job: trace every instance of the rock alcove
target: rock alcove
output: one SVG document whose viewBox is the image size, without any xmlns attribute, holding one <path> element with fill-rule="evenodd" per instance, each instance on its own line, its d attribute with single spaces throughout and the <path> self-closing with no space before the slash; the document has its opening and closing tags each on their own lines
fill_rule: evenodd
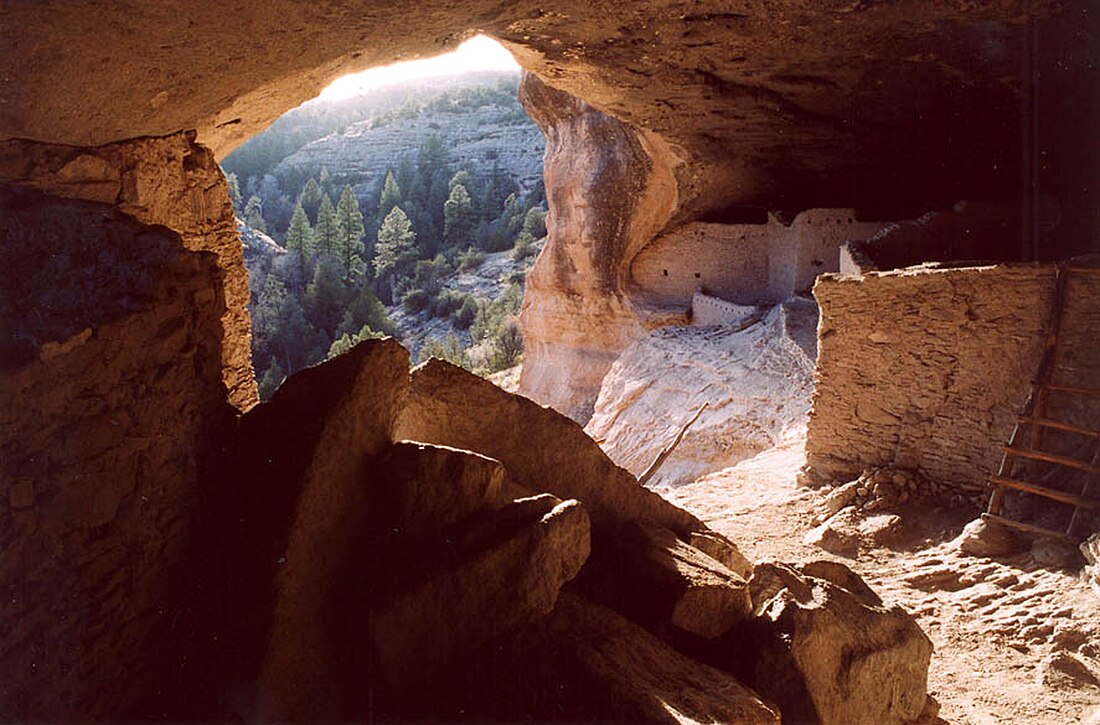
<svg viewBox="0 0 1100 725">
<path fill-rule="evenodd" d="M 911 621 L 834 567 L 750 567 L 730 543 L 691 516 L 639 488 L 567 419 L 434 364 L 408 376 L 406 359 L 393 343 L 374 343 L 299 377 L 271 405 L 257 406 L 248 357 L 247 288 L 226 187 L 214 160 L 342 73 L 450 47 L 476 29 L 501 39 L 529 72 L 522 97 L 546 135 L 550 241 L 531 278 L 524 319 L 530 354 L 521 387 L 533 398 L 583 420 L 614 357 L 656 321 L 633 297 L 630 265 L 653 241 L 688 224 L 734 220 L 738 209 L 856 208 L 867 219 L 904 219 L 966 199 L 995 199 L 1022 210 L 999 252 L 1003 258 L 1061 257 L 1095 245 L 1095 103 L 1088 51 L 1096 20 L 1085 3 L 747 3 L 488 3 L 373 5 L 362 3 L 173 3 L 103 6 L 74 2 L 8 5 L 0 13 L 6 70 L 0 107 L 0 179 L 4 186 L 4 278 L 4 371 L 0 386 L 2 485 L 9 505 L 0 513 L 0 579 L 10 634 L 0 657 L 0 714 L 16 720 L 299 718 L 450 718 L 462 710 L 490 718 L 773 721 L 781 714 L 830 722 L 912 720 L 922 710 L 929 643 Z M 861 626 L 828 630 L 839 647 L 873 631 L 876 656 L 838 673 L 809 667 L 814 651 L 782 646 L 821 626 L 805 603 L 822 598 Z M 469 663 L 516 663 L 531 651 L 545 654 L 514 670 L 516 699 L 466 700 L 494 677 Z M 614 663 L 644 655 L 644 665 L 624 682 Z M 608 573 L 624 558 L 635 575 L 627 582 Z M 28 278 L 54 294 L 17 295 Z M 545 692 L 576 692 L 561 706 Z M 65 271 L 49 252 L 70 251 Z M 444 614 L 465 625 L 437 629 Z M 420 671 L 435 692 L 405 675 Z M 425 662 L 426 642 L 443 654 Z"/>
</svg>

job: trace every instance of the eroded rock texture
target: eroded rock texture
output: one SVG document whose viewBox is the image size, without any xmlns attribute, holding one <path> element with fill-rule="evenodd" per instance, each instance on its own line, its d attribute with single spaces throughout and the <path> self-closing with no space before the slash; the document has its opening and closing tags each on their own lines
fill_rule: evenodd
<svg viewBox="0 0 1100 725">
<path fill-rule="evenodd" d="M 551 88 L 531 74 L 524 74 L 520 98 L 547 138 L 544 170 L 550 211 L 547 218 L 548 242 L 527 277 L 522 320 L 525 338 L 525 361 L 520 383 L 522 391 L 582 422 L 590 416 L 600 381 L 623 348 L 645 328 L 626 291 L 628 261 L 668 222 L 678 203 L 675 168 L 679 161 L 672 150 L 655 135 L 633 129 L 576 98 Z"/>
<path fill-rule="evenodd" d="M 810 299 L 794 298 L 765 312 L 750 308 L 757 321 L 742 331 L 735 325 L 699 327 L 668 327 L 656 330 L 627 348 L 605 376 L 594 412 L 585 429 L 616 463 L 640 477 L 701 407 L 707 405 L 669 456 L 652 475 L 646 485 L 675 486 L 733 465 L 802 430 L 812 391 L 816 342 L 817 308 Z"/>
<path fill-rule="evenodd" d="M 148 138 L 87 149 L 16 141 L 0 143 L 0 181 L 19 187 L 33 188 L 58 197 L 85 200 L 109 205 L 145 224 L 165 226 L 176 233 L 187 250 L 214 253 L 219 272 L 209 291 L 225 301 L 220 320 L 222 329 L 218 336 L 222 361 L 222 378 L 230 403 L 242 410 L 258 401 L 250 357 L 247 274 L 243 266 L 243 256 L 225 180 L 211 151 L 195 143 L 193 134 L 178 133 L 162 138 Z"/>
<path fill-rule="evenodd" d="M 1038 69 L 1054 94 L 1039 98 L 1038 116 L 1052 133 L 1044 141 L 1059 166 L 1094 125 L 1078 117 L 1063 141 L 1050 125 L 1064 125 L 1060 106 L 1091 77 L 1088 4 L 819 3 L 796 0 L 739 6 L 659 0 L 627 4 L 562 1 L 548 6 L 527 1 L 502 5 L 482 0 L 442 5 L 422 2 L 390 7 L 357 2 L 304 6 L 283 0 L 261 6 L 167 3 L 135 11 L 126 4 L 105 8 L 73 1 L 52 5 L 48 12 L 32 3 L 5 8 L 4 44 L 13 59 L 0 126 L 0 135 L 90 146 L 195 127 L 203 142 L 222 154 L 343 73 L 444 50 L 475 28 L 506 41 L 523 65 L 554 85 L 633 125 L 656 132 L 692 157 L 680 194 L 702 210 L 765 202 L 787 208 L 845 205 L 840 196 L 894 203 L 897 191 L 885 182 L 904 179 L 905 186 L 948 203 L 1016 187 L 1019 177 L 1019 110 Z M 279 38 L 291 39 L 297 52 L 288 54 Z M 1041 171 L 1044 181 L 1059 174 L 1050 165 Z M 1085 106 L 1077 110 L 1095 119 L 1095 109 Z"/>
<path fill-rule="evenodd" d="M 0 116 L 0 137 L 90 147 L 195 129 L 198 141 L 222 155 L 344 72 L 446 50 L 477 29 L 501 39 L 546 90 L 528 93 L 529 106 L 551 138 L 548 160 L 552 234 L 546 261 L 534 272 L 525 322 L 530 348 L 524 392 L 584 420 L 611 359 L 651 323 L 624 295 L 623 272 L 633 256 L 659 233 L 693 221 L 731 223 L 778 209 L 794 212 L 811 207 L 859 207 L 878 219 L 906 218 L 965 199 L 1002 199 L 1021 211 L 1019 234 L 1003 244 L 1047 258 L 1093 245 L 1099 184 L 1093 154 L 1097 111 L 1092 47 L 1096 20 L 1087 3 L 818 3 L 796 0 L 740 6 L 660 0 L 633 3 L 519 2 L 503 6 L 486 0 L 379 7 L 364 2 L 300 5 L 286 0 L 242 8 L 203 3 L 101 7 L 72 0 L 50 5 L 18 4 L 3 9 L 3 46 L 11 59 Z M 235 316 L 236 293 L 226 297 Z"/>
<path fill-rule="evenodd" d="M 0 577 L 5 595 L 0 610 L 6 633 L 0 656 L 0 717 L 19 720 L 152 716 L 166 682 L 180 666 L 179 630 L 188 620 L 186 604 L 194 573 L 185 565 L 194 542 L 202 489 L 213 481 L 219 449 L 231 421 L 222 380 L 221 320 L 226 311 L 215 255 L 189 250 L 179 235 L 163 227 L 147 226 L 103 203 L 72 200 L 3 185 L 0 191 L 0 328 L 0 502 Z"/>
<path fill-rule="evenodd" d="M 399 466 L 393 434 L 408 383 L 405 355 L 392 343 L 375 343 L 289 383 L 285 394 L 229 426 L 227 417 L 256 402 L 248 366 L 247 290 L 227 196 L 213 160 L 342 73 L 451 47 L 476 28 L 501 38 L 542 81 L 524 83 L 529 105 L 547 134 L 551 240 L 532 277 L 527 309 L 531 369 L 524 389 L 582 419 L 612 358 L 648 326 L 668 321 L 643 309 L 629 296 L 628 264 L 651 241 L 687 222 L 732 223 L 771 209 L 868 206 L 893 219 L 967 198 L 1001 198 L 1025 208 L 1022 238 L 1041 256 L 1094 243 L 1096 216 L 1094 16 L 1087 3 L 810 2 L 791 0 L 737 7 L 711 2 L 404 3 L 93 3 L 66 1 L 6 4 L 0 12 L 5 71 L 0 78 L 0 179 L 17 190 L 3 192 L 4 318 L 3 420 L 0 573 L 5 623 L 15 622 L 0 653 L 0 718 L 15 720 L 360 716 L 371 694 L 387 705 L 379 716 L 455 719 L 467 693 L 485 691 L 502 659 L 478 659 L 546 626 L 546 671 L 562 673 L 590 697 L 563 703 L 548 690 L 522 690 L 500 718 L 679 719 L 774 722 L 775 710 L 722 673 L 671 653 L 725 628 L 713 609 L 682 608 L 675 594 L 738 584 L 736 549 L 691 517 L 642 490 L 571 423 L 527 400 L 494 397 L 459 375 L 439 375 L 464 395 L 419 398 L 411 382 L 415 427 L 437 445 L 457 445 L 498 459 L 511 482 L 533 494 L 502 503 L 472 498 L 470 517 L 428 525 L 438 547 L 456 535 L 455 559 L 386 555 L 416 540 L 391 538 L 368 504 L 387 465 L 399 467 L 412 497 L 426 478 L 498 474 L 481 459 L 423 449 Z M 683 576 L 678 561 L 699 564 L 698 577 L 658 578 L 673 616 L 628 619 L 550 592 L 584 566 L 584 517 L 593 549 L 631 521 L 675 535 L 665 553 L 694 544 L 733 573 L 692 556 L 639 555 Z M 401 602 L 427 616 L 439 591 L 458 597 L 446 649 L 460 658 L 431 701 L 413 700 L 386 668 L 402 667 L 403 641 L 376 622 L 400 621 Z M 464 599 L 465 577 L 502 583 L 503 643 L 484 633 L 485 598 Z M 1056 200 L 1058 225 L 1038 224 L 1043 193 Z M 906 704 L 924 687 L 918 660 L 904 689 Z M 419 622 L 409 641 L 432 639 L 431 623 Z M 486 519 L 509 536 L 482 538 Z M 874 424 L 887 412 L 880 406 L 861 411 Z M 798 701 L 776 693 L 780 711 Z"/>
</svg>

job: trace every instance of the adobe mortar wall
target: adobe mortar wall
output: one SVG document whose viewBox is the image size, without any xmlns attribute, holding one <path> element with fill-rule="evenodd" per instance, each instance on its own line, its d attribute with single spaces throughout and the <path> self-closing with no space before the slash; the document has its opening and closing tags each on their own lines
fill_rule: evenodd
<svg viewBox="0 0 1100 725">
<path fill-rule="evenodd" d="M 684 225 L 647 245 L 631 262 L 632 294 L 651 305 L 687 307 L 695 290 L 701 287 L 709 294 L 740 304 L 778 303 L 801 291 L 809 290 L 817 274 L 839 271 L 839 248 L 844 241 L 869 237 L 885 226 L 884 222 L 859 222 L 851 209 L 816 209 L 803 212 L 788 226 L 771 217 L 766 224 L 722 224 L 695 222 Z"/>
<path fill-rule="evenodd" d="M 998 446 L 1007 440 L 1039 363 L 1055 276 L 1053 267 L 1036 265 L 1000 265 L 985 267 L 942 269 L 925 267 L 856 276 L 825 275 L 813 287 L 820 308 L 818 364 L 806 444 L 807 460 L 813 479 L 849 480 L 870 467 L 894 467 L 916 470 L 928 478 L 960 489 L 981 490 L 1001 459 Z M 1067 318 L 1079 330 L 1099 321 L 1096 298 L 1082 289 L 1070 297 Z"/>
</svg>

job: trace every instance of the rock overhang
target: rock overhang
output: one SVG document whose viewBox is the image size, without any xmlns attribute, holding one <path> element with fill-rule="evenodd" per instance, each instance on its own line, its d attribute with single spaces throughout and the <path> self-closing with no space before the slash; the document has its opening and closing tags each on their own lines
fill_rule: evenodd
<svg viewBox="0 0 1100 725">
<path fill-rule="evenodd" d="M 1026 135 L 1020 131 L 1038 69 L 1045 84 L 1069 93 L 1086 77 L 1088 33 L 1070 34 L 1071 26 L 1092 23 L 1085 3 L 828 2 L 729 3 L 656 0 L 635 3 L 521 2 L 503 6 L 483 0 L 441 6 L 420 2 L 385 8 L 362 2 L 301 5 L 283 0 L 261 6 L 185 3 L 102 7 L 74 1 L 43 7 L 32 4 L 7 7 L 3 35 L 12 63 L 4 81 L 6 102 L 0 105 L 0 137 L 89 146 L 192 128 L 220 156 L 343 73 L 447 50 L 475 31 L 502 40 L 523 66 L 550 84 L 637 128 L 657 133 L 688 159 L 679 176 L 684 214 L 691 217 L 733 204 L 763 204 L 782 209 L 893 203 L 902 192 L 916 205 L 941 206 L 964 198 L 1005 197 L 1018 192 Z M 1036 37 L 1056 49 L 1056 63 L 1036 52 Z"/>
</svg>

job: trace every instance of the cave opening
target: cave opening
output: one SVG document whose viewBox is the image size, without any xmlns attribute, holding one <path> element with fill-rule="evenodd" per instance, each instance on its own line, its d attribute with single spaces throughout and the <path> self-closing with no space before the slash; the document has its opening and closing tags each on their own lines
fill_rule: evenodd
<svg viewBox="0 0 1100 725">
<path fill-rule="evenodd" d="M 523 343 L 517 320 L 526 274 L 546 239 L 546 197 L 542 177 L 543 136 L 518 99 L 520 68 L 504 46 L 479 34 L 444 55 L 392 64 L 338 78 L 313 99 L 289 111 L 222 160 L 241 238 L 249 280 L 253 365 L 261 399 L 266 401 L 288 375 L 346 351 L 363 339 L 391 334 L 410 350 L 414 364 L 435 356 L 500 380 L 516 379 Z"/>
</svg>

